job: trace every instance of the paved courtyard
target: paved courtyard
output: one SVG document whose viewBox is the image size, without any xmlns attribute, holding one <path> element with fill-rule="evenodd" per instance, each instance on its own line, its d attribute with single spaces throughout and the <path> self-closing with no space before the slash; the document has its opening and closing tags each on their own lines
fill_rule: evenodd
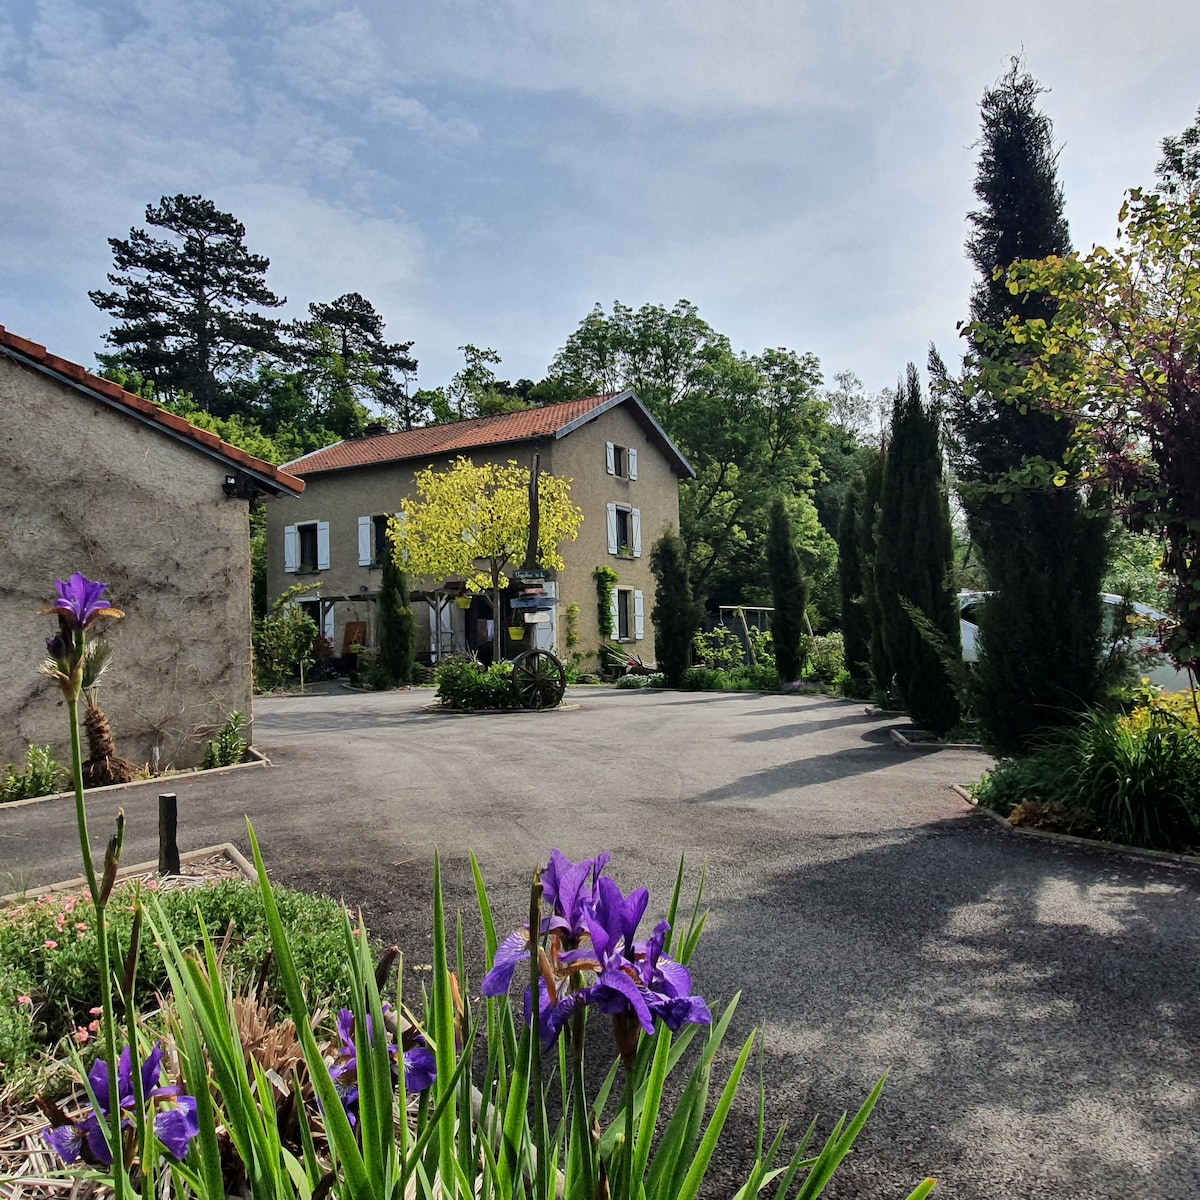
<svg viewBox="0 0 1200 1200">
<path fill-rule="evenodd" d="M 256 741 L 275 766 L 176 781 L 183 849 L 230 839 L 245 848 L 244 815 L 252 817 L 276 879 L 361 903 L 374 933 L 401 946 L 414 966 L 427 959 L 432 849 L 441 849 L 451 904 L 463 908 L 473 954 L 480 952 L 466 851 L 479 853 L 502 918 L 515 925 L 526 906 L 529 874 L 555 844 L 574 857 L 609 849 L 618 882 L 651 887 L 653 917 L 666 905 L 681 851 L 695 868 L 708 862 L 709 928 L 693 966 L 697 988 L 713 1001 L 743 990 L 735 1032 L 764 1027 L 769 1118 L 799 1131 L 818 1113 L 824 1128 L 890 1071 L 885 1097 L 831 1197 L 904 1197 L 926 1172 L 938 1176 L 946 1199 L 1191 1200 L 1200 1192 L 1200 968 L 1200 872 L 1013 837 L 967 809 L 948 786 L 976 778 L 988 760 L 970 751 L 905 752 L 891 746 L 883 723 L 856 705 L 825 697 L 652 694 L 576 688 L 569 712 L 460 716 L 429 712 L 430 691 L 267 700 L 256 705 Z M 57 801 L 0 812 L 0 891 L 78 874 L 71 803 Z M 130 817 L 126 862 L 156 855 L 156 786 L 95 798 L 91 828 L 99 844 L 118 801 Z M 732 1192 L 734 1138 L 718 1162 L 718 1195 Z M 749 1138 L 749 1104 L 736 1119 Z"/>
</svg>

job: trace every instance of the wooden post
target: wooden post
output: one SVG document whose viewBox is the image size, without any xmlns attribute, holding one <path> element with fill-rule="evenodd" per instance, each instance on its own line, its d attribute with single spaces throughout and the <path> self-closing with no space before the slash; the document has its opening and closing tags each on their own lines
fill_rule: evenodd
<svg viewBox="0 0 1200 1200">
<path fill-rule="evenodd" d="M 532 455 L 529 497 L 530 521 L 524 567 L 531 570 L 537 566 L 540 525 L 540 516 L 538 482 L 540 457 L 539 452 L 535 450 Z"/>
<path fill-rule="evenodd" d="M 164 793 L 159 795 L 159 821 L 158 826 L 159 840 L 158 875 L 178 875 L 180 871 L 180 854 L 177 842 L 177 795 L 173 793 Z"/>
</svg>

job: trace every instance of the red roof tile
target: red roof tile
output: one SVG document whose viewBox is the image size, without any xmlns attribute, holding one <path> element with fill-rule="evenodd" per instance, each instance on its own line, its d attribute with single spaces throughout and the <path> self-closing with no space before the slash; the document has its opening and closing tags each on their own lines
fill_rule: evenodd
<svg viewBox="0 0 1200 1200">
<path fill-rule="evenodd" d="M 417 458 L 427 458 L 484 447 L 524 441 L 553 434 L 612 399 L 612 395 L 603 395 L 533 409 L 401 432 L 383 434 L 346 441 L 318 450 L 286 465 L 292 473 L 302 477 L 324 472 Z"/>
<path fill-rule="evenodd" d="M 61 377 L 95 394 L 116 402 L 116 406 L 145 419 L 149 423 L 177 433 L 235 467 L 252 472 L 284 490 L 299 494 L 304 488 L 303 480 L 277 466 L 257 458 L 222 440 L 214 433 L 202 429 L 149 401 L 121 388 L 114 382 L 93 375 L 80 365 L 48 353 L 45 347 L 10 332 L 0 325 L 0 353 L 7 349 L 35 362 L 45 370 Z"/>
</svg>

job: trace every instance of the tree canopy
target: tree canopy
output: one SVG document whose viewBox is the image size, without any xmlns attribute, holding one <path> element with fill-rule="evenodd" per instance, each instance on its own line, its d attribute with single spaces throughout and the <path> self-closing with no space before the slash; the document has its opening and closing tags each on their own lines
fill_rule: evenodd
<svg viewBox="0 0 1200 1200">
<path fill-rule="evenodd" d="M 246 249 L 244 225 L 203 197 L 180 194 L 146 206 L 146 225 L 166 232 L 159 238 L 143 229 L 131 229 L 128 239 L 109 238 L 115 269 L 107 275 L 114 290 L 89 292 L 93 303 L 119 320 L 105 337 L 114 352 L 101 358 L 108 365 L 124 367 L 153 382 L 157 392 L 170 396 L 189 392 L 201 408 L 207 410 L 228 380 L 247 371 L 256 354 L 278 350 L 277 323 L 257 310 L 279 307 L 285 302 L 267 287 L 265 277 L 270 261 Z"/>
</svg>

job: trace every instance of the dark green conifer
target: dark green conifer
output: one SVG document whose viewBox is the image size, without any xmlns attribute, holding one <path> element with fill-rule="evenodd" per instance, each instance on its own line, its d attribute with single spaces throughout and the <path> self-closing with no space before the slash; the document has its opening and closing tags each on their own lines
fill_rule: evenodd
<svg viewBox="0 0 1200 1200">
<path fill-rule="evenodd" d="M 658 669 L 663 673 L 669 686 L 678 687 L 689 664 L 691 643 L 701 624 L 702 607 L 693 599 L 684 544 L 677 532 L 668 529 L 653 545 L 650 552 L 650 565 L 656 581 L 655 601 L 650 615 L 655 633 L 655 651 Z"/>
<path fill-rule="evenodd" d="M 877 692 L 885 697 L 891 692 L 893 671 L 888 660 L 882 634 L 882 623 L 876 581 L 877 540 L 876 535 L 886 453 L 881 450 L 868 465 L 863 476 L 862 497 L 857 519 L 858 546 L 863 588 L 863 612 L 867 628 L 868 646 L 867 660 L 872 681 Z"/>
<path fill-rule="evenodd" d="M 389 540 L 389 552 L 384 555 L 379 596 L 379 664 L 393 685 L 409 684 L 412 679 L 414 659 L 415 628 L 405 575 L 395 560 L 394 550 Z"/>
<path fill-rule="evenodd" d="M 1099 700 L 1101 688 L 1101 583 L 1107 559 L 1107 520 L 1090 507 L 1074 474 L 1060 487 L 1050 482 L 1063 462 L 1073 430 L 1071 423 L 1024 407 L 983 387 L 948 387 L 955 440 L 952 457 L 971 536 L 992 592 L 979 610 L 981 651 L 974 704 L 989 743 L 1004 753 L 1020 753 L 1040 728 L 1071 722 L 1082 708 Z M 1011 71 L 985 93 L 981 107 L 983 129 L 975 191 L 983 206 L 969 216 L 974 228 L 966 247 L 980 274 L 971 298 L 971 318 L 998 329 L 1008 317 L 1052 319 L 1055 301 L 1046 295 L 1013 296 L 996 270 L 1019 260 L 1066 254 L 1071 251 L 1051 122 L 1036 104 L 1043 90 L 1015 59 Z M 1015 483 L 1012 472 L 1040 465 L 1042 483 Z"/>
<path fill-rule="evenodd" d="M 917 368 L 910 364 L 896 395 L 881 492 L 874 579 L 880 613 L 882 639 L 900 699 L 916 723 L 942 736 L 957 723 L 961 711 L 954 687 L 937 649 L 923 635 L 904 606 L 912 605 L 923 614 L 955 653 L 960 648 L 959 617 L 952 581 L 953 551 L 949 511 L 943 472 L 938 414 L 923 402 Z"/>
<path fill-rule="evenodd" d="M 860 474 L 850 485 L 842 507 L 838 530 L 839 566 L 839 583 L 845 663 L 851 679 L 847 694 L 866 695 L 869 690 L 870 631 L 867 619 L 859 535 L 860 518 L 865 482 Z"/>
<path fill-rule="evenodd" d="M 767 546 L 767 561 L 774 606 L 772 637 L 780 682 L 788 683 L 799 678 L 803 665 L 802 645 L 805 633 L 805 615 L 808 603 L 809 585 L 802 573 L 800 559 L 794 541 L 791 521 L 784 497 L 776 495 L 770 503 Z"/>
</svg>

